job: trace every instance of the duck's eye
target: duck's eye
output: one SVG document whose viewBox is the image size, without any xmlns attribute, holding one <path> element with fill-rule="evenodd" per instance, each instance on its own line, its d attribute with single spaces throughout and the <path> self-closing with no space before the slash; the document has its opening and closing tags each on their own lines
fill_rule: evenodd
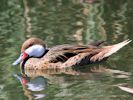
<svg viewBox="0 0 133 100">
<path fill-rule="evenodd" d="M 29 47 L 30 47 L 34 44 L 29 44 L 28 48 Z"/>
<path fill-rule="evenodd" d="M 26 48 L 25 49 L 25 50 L 34 45 L 32 44 L 34 43 L 29 43 L 31 44 L 28 44 Z"/>
</svg>

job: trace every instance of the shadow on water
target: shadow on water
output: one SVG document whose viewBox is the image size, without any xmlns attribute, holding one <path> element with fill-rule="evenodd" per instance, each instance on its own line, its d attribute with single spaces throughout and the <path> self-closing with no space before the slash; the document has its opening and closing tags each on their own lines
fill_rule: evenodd
<svg viewBox="0 0 133 100">
<path fill-rule="evenodd" d="M 133 71 L 133 64 L 132 60 L 133 56 L 133 52 L 132 43 L 125 47 L 116 54 L 110 57 L 107 62 L 108 64 L 103 63 L 103 64 L 90 65 L 78 68 L 71 69 L 53 70 L 25 70 L 24 73 L 20 73 L 20 69 L 16 67 L 15 68 L 11 67 L 11 63 L 16 59 L 20 52 L 20 47 L 23 41 L 32 36 L 36 36 L 41 38 L 47 43 L 49 47 L 54 45 L 66 43 L 70 43 L 87 44 L 92 41 L 99 40 L 104 40 L 108 43 L 117 43 L 124 40 L 129 38 L 133 40 L 133 33 L 132 35 L 133 27 L 133 17 L 132 13 L 133 9 L 133 1 L 131 0 L 78 0 L 27 0 L 1 0 L 0 7 L 0 60 L 0 99 L 9 100 L 27 100 L 27 98 L 30 100 L 35 99 L 62 100 L 102 100 L 132 100 L 132 96 L 128 93 L 122 91 L 115 85 L 124 84 L 133 87 L 132 83 L 133 81 L 132 75 Z"/>
</svg>

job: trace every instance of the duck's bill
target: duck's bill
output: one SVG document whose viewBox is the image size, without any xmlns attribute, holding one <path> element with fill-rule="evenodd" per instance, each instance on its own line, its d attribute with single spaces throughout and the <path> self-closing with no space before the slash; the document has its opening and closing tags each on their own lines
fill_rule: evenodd
<svg viewBox="0 0 133 100">
<path fill-rule="evenodd" d="M 22 61 L 22 53 L 17 60 L 13 62 L 12 66 L 13 64 L 14 66 L 18 64 Z"/>
</svg>

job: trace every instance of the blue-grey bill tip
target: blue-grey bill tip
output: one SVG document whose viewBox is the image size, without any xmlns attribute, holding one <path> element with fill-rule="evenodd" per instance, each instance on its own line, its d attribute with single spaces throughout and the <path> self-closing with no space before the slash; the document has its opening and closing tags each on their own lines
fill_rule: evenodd
<svg viewBox="0 0 133 100">
<path fill-rule="evenodd" d="M 20 63 L 22 59 L 21 55 L 16 61 L 14 61 L 12 65 L 14 65 L 14 66 Z"/>
</svg>

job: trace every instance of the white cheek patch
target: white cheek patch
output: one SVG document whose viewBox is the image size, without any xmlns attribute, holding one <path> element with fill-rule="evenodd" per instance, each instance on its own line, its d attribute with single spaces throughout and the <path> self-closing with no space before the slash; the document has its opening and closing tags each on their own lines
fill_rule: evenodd
<svg viewBox="0 0 133 100">
<path fill-rule="evenodd" d="M 26 53 L 31 57 L 31 56 L 36 57 L 41 57 L 44 53 L 46 50 L 42 45 L 34 45 L 25 50 Z"/>
</svg>

